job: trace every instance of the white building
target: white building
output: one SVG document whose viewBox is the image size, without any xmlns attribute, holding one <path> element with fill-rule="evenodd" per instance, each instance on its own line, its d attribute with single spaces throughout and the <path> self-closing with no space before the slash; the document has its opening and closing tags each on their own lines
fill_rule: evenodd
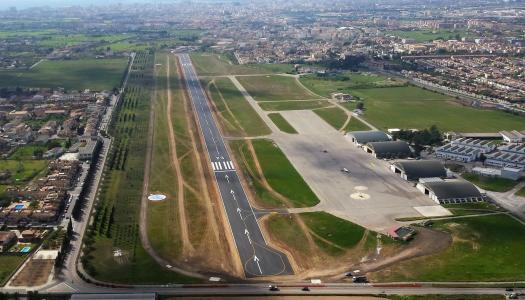
<svg viewBox="0 0 525 300">
<path fill-rule="evenodd" d="M 515 130 L 511 131 L 501 131 L 500 133 L 504 140 L 505 141 L 509 143 L 521 143 L 525 142 L 525 134 Z"/>
<path fill-rule="evenodd" d="M 443 146 L 436 149 L 435 153 L 436 157 L 444 159 L 449 159 L 462 162 L 470 162 L 474 161 L 479 158 L 480 155 L 496 150 L 496 145 L 489 141 L 470 138 L 460 138 L 455 140 L 454 140 L 448 144 Z"/>
<path fill-rule="evenodd" d="M 487 159 L 485 160 L 485 164 L 490 166 L 503 167 L 517 168 L 521 170 L 525 170 L 525 144 L 512 144 L 499 147 L 497 152 L 493 153 L 487 155 Z"/>
</svg>

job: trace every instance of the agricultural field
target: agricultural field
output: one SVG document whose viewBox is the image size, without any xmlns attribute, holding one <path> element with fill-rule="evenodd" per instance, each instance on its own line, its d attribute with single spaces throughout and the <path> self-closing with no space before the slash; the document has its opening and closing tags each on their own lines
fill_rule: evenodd
<svg viewBox="0 0 525 300">
<path fill-rule="evenodd" d="M 250 181 L 254 191 L 255 200 L 263 207 L 307 207 L 316 205 L 319 201 L 301 176 L 294 168 L 281 150 L 270 140 L 259 139 L 261 140 L 243 141 L 231 141 L 230 146 L 240 165 L 246 178 Z"/>
<path fill-rule="evenodd" d="M 232 75 L 240 75 L 276 73 L 287 73 L 293 71 L 293 65 L 287 64 L 248 64 L 242 65 L 236 64 L 225 55 L 212 54 L 208 53 L 195 53 L 191 55 L 192 61 L 199 76 L 209 76 Z"/>
<path fill-rule="evenodd" d="M 279 113 L 272 113 L 268 114 L 268 116 L 277 127 L 283 132 L 292 134 L 296 134 L 297 132 L 289 122 Z"/>
<path fill-rule="evenodd" d="M 306 101 L 272 101 L 258 102 L 259 106 L 264 110 L 269 111 L 275 111 L 296 110 L 310 110 L 314 109 L 327 107 L 333 105 L 329 101 L 325 100 L 310 100 Z"/>
<path fill-rule="evenodd" d="M 55 263 L 55 259 L 40 259 L 36 260 L 32 258 L 23 268 L 13 279 L 10 285 L 15 286 L 41 286 L 47 282 Z"/>
<path fill-rule="evenodd" d="M 292 100 L 301 100 L 318 99 L 318 96 L 313 94 L 299 85 L 294 77 L 277 75 L 267 75 L 265 76 L 250 76 L 238 77 L 238 80 L 251 96 L 257 101 L 269 101 Z"/>
<path fill-rule="evenodd" d="M 417 42 L 427 42 L 439 39 L 447 40 L 452 39 L 460 39 L 463 37 L 468 37 L 474 35 L 465 30 L 454 30 L 440 29 L 438 30 L 411 30 L 413 31 L 405 30 L 394 30 L 385 32 L 386 35 L 392 35 L 397 36 L 401 38 L 406 38 L 413 39 Z"/>
<path fill-rule="evenodd" d="M 333 107 L 318 109 L 313 110 L 314 114 L 315 113 L 333 127 L 337 130 L 340 130 L 346 122 L 348 118 L 347 112 L 340 108 L 335 106 Z"/>
<path fill-rule="evenodd" d="M 251 106 L 229 78 L 218 78 L 209 84 L 210 94 L 216 108 L 220 117 L 219 120 L 223 129 L 228 136 L 258 136 L 270 134 L 270 130 L 254 109 Z"/>
<path fill-rule="evenodd" d="M 26 259 L 27 255 L 21 255 L 23 256 L 15 255 L 0 255 L 0 287 L 5 285 L 7 281 L 12 274 L 23 262 Z"/>
<path fill-rule="evenodd" d="M 42 152 L 42 153 L 48 150 L 48 147 L 40 145 L 25 145 L 17 148 L 9 157 L 10 160 L 28 160 L 35 159 L 36 157 L 36 153 Z"/>
<path fill-rule="evenodd" d="M 56 48 L 60 48 L 68 46 L 72 46 L 87 43 L 111 43 L 128 39 L 134 36 L 133 35 L 121 34 L 94 35 L 76 34 L 60 34 L 52 33 L 48 35 L 39 35 L 40 39 L 38 43 L 41 47 Z"/>
<path fill-rule="evenodd" d="M 525 244 L 525 225 L 505 214 L 434 221 L 433 228 L 450 233 L 453 239 L 452 245 L 443 252 L 438 254 L 418 258 L 403 262 L 373 274 L 372 279 L 380 281 L 505 281 L 525 280 L 525 276 L 523 272 L 525 261 L 515 258 L 519 257 Z"/>
<path fill-rule="evenodd" d="M 143 248 L 139 236 L 139 217 L 143 186 L 145 158 L 150 110 L 151 88 L 153 81 L 152 74 L 154 61 L 153 55 L 145 52 L 141 52 L 137 55 L 124 96 L 111 123 L 110 133 L 114 138 L 105 168 L 105 178 L 101 185 L 93 224 L 89 229 L 84 241 L 87 250 L 83 252 L 82 262 L 86 271 L 96 278 L 106 282 L 135 284 L 144 283 L 193 282 L 192 279 L 164 269 L 155 262 Z M 122 255 L 115 256 L 113 251 L 118 251 Z"/>
<path fill-rule="evenodd" d="M 0 71 L 0 81 L 4 87 L 29 87 L 52 88 L 62 87 L 68 90 L 80 90 L 89 89 L 97 91 L 110 90 L 119 86 L 124 74 L 128 60 L 125 58 L 116 58 L 112 59 L 81 59 L 75 60 L 45 61 L 34 68 L 30 70 L 26 70 Z"/>
<path fill-rule="evenodd" d="M 14 184 L 22 183 L 26 183 L 32 179 L 45 169 L 49 161 L 43 160 L 0 160 L 0 170 L 5 171 L 9 171 L 11 175 L 10 176 L 10 181 Z"/>
</svg>

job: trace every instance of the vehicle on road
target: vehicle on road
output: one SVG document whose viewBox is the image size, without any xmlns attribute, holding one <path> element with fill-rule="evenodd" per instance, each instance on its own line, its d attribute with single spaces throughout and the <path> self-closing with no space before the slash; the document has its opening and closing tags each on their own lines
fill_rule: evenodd
<svg viewBox="0 0 525 300">
<path fill-rule="evenodd" d="M 307 286 L 306 286 L 302 288 L 302 292 L 303 291 L 309 292 L 310 290 L 311 289 Z"/>
<path fill-rule="evenodd" d="M 367 283 L 369 282 L 366 276 L 353 276 L 352 279 L 353 282 L 356 283 Z"/>
<path fill-rule="evenodd" d="M 347 168 L 343 168 L 342 167 L 341 172 L 349 174 L 350 172 Z"/>
<path fill-rule="evenodd" d="M 278 291 L 280 290 L 277 285 L 269 285 L 269 290 L 272 291 Z"/>
</svg>

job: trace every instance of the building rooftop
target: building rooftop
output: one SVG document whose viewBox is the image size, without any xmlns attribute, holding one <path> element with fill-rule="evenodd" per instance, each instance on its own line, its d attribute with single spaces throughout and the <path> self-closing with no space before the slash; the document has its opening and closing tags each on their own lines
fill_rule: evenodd
<svg viewBox="0 0 525 300">
<path fill-rule="evenodd" d="M 425 187 L 430 190 L 440 199 L 452 199 L 465 198 L 482 197 L 481 193 L 476 186 L 469 182 L 461 180 L 455 180 L 451 181 L 442 181 L 428 182 L 424 183 Z"/>
<path fill-rule="evenodd" d="M 367 147 L 371 148 L 377 154 L 396 154 L 403 153 L 407 155 L 408 156 L 412 153 L 409 146 L 407 142 L 403 141 L 387 141 L 383 142 L 371 142 L 367 143 Z"/>
<path fill-rule="evenodd" d="M 406 175 L 408 180 L 418 180 L 419 178 L 442 177 L 446 177 L 446 171 L 441 162 L 436 160 L 402 160 L 394 163 L 395 166 L 403 171 Z"/>
<path fill-rule="evenodd" d="M 354 137 L 356 141 L 360 144 L 365 144 L 371 142 L 375 142 L 390 141 L 391 139 L 387 134 L 381 131 L 378 131 L 372 130 L 370 131 L 356 131 L 348 132 L 347 135 Z"/>
</svg>

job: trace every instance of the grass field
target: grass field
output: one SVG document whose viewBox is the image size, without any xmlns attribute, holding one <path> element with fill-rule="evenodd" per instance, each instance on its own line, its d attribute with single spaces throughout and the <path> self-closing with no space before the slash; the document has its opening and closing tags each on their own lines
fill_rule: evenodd
<svg viewBox="0 0 525 300">
<path fill-rule="evenodd" d="M 308 110 L 327 107 L 332 105 L 331 103 L 325 100 L 312 100 L 310 101 L 278 101 L 262 102 L 258 103 L 260 107 L 264 110 L 271 111 L 298 110 Z"/>
<path fill-rule="evenodd" d="M 277 127 L 282 131 L 286 133 L 294 134 L 298 133 L 297 132 L 289 122 L 279 113 L 271 113 L 267 115 Z"/>
<path fill-rule="evenodd" d="M 303 88 L 297 83 L 295 78 L 287 76 L 273 75 L 267 75 L 265 76 L 252 76 L 238 77 L 239 81 L 252 97 L 257 101 L 297 100 L 315 99 L 319 98 Z"/>
<path fill-rule="evenodd" d="M 408 38 L 413 39 L 417 42 L 425 42 L 432 41 L 438 39 L 442 39 L 446 40 L 451 39 L 456 39 L 459 34 L 459 38 L 471 36 L 466 30 L 451 30 L 441 29 L 439 30 L 415 30 L 411 31 L 407 30 L 400 30 L 386 31 L 385 34 L 388 35 L 393 35 L 397 36 L 401 38 Z"/>
<path fill-rule="evenodd" d="M 522 188 L 518 191 L 517 191 L 515 195 L 522 197 L 525 197 L 525 187 Z"/>
<path fill-rule="evenodd" d="M 345 123 L 348 117 L 347 113 L 345 111 L 338 107 L 328 107 L 330 108 L 325 108 L 313 110 L 316 114 L 337 130 L 341 129 L 341 128 Z"/>
<path fill-rule="evenodd" d="M 253 194 L 253 199 L 259 206 L 268 208 L 287 207 L 287 203 L 283 201 L 270 191 L 263 183 L 264 177 L 257 170 L 255 163 L 255 159 L 248 147 L 248 142 L 238 140 L 229 142 L 230 147 L 239 164 L 240 169 L 247 180 L 248 181 Z"/>
<path fill-rule="evenodd" d="M 311 213 L 304 213 L 300 214 L 301 217 L 310 230 L 314 233 L 317 238 L 315 240 L 318 246 L 328 254 L 334 256 L 342 254 L 347 250 L 356 246 L 363 237 L 365 230 L 363 227 L 337 217 L 325 212 L 313 212 Z"/>
<path fill-rule="evenodd" d="M 352 116 L 349 122 L 345 127 L 344 130 L 345 132 L 354 131 L 360 131 L 368 130 L 372 129 L 370 128 L 365 124 L 358 119 Z"/>
<path fill-rule="evenodd" d="M 237 75 L 257 74 L 278 73 L 282 73 L 291 72 L 293 69 L 293 65 L 287 64 L 261 64 L 253 65 L 249 64 L 243 65 L 234 64 L 227 56 L 203 53 L 196 54 L 191 54 L 192 61 L 196 69 L 199 76 Z"/>
<path fill-rule="evenodd" d="M 86 270 L 97 279 L 108 282 L 133 284 L 148 283 L 191 282 L 195 280 L 166 270 L 155 262 L 143 248 L 139 236 L 139 218 L 144 172 L 144 168 L 149 119 L 151 89 L 154 85 L 152 74 L 154 60 L 153 55 L 145 52 L 139 52 L 131 72 L 128 87 L 111 124 L 110 133 L 114 138 L 105 168 L 105 178 L 101 185 L 98 195 L 100 199 L 97 203 L 97 207 L 94 221 L 85 238 L 84 242 L 86 249 L 82 258 L 82 262 Z M 120 257 L 114 257 L 113 253 L 117 248 L 124 254 Z"/>
<path fill-rule="evenodd" d="M 365 252 L 373 248 L 375 244 L 375 235 L 369 234 L 361 245 L 360 243 L 365 236 L 366 230 L 362 227 L 325 212 L 308 212 L 297 215 L 306 226 L 307 232 L 301 228 L 296 220 L 290 215 L 272 215 L 268 220 L 268 229 L 276 240 L 293 250 L 294 254 L 307 259 L 315 253 L 320 251 L 329 257 L 338 257 L 351 251 L 357 253 Z M 308 242 L 307 233 L 313 238 L 317 249 L 312 249 Z"/>
<path fill-rule="evenodd" d="M 353 90 L 353 94 L 365 100 L 365 119 L 381 129 L 394 128 L 427 128 L 434 124 L 443 131 L 480 132 L 496 132 L 500 130 L 525 130 L 525 118 L 499 111 L 483 110 L 462 106 L 454 102 L 452 98 L 414 86 L 403 87 L 364 89 Z"/>
<path fill-rule="evenodd" d="M 298 172 L 294 168 L 281 150 L 270 140 L 254 140 L 253 143 L 257 157 L 261 165 L 265 178 L 275 191 L 290 199 L 294 207 L 307 207 L 316 205 L 320 201 L 312 191 Z"/>
<path fill-rule="evenodd" d="M 30 160 L 35 158 L 34 154 L 36 150 L 40 150 L 44 152 L 48 150 L 48 147 L 44 146 L 34 145 L 25 145 L 17 148 L 9 157 L 9 159 L 14 160 Z"/>
<path fill-rule="evenodd" d="M 166 270 L 157 264 L 142 247 L 139 241 L 135 248 L 131 257 L 122 259 L 119 263 L 116 263 L 111 252 L 115 249 L 111 239 L 102 238 L 96 240 L 96 249 L 90 254 L 97 259 L 93 259 L 93 266 L 96 270 L 96 279 L 107 282 L 133 284 L 149 284 L 172 283 L 197 283 L 198 280 L 191 278 L 172 272 Z"/>
<path fill-rule="evenodd" d="M 0 255 L 0 286 L 4 286 L 9 278 L 10 275 L 22 264 L 26 257 L 24 254 L 24 256 L 4 255 Z"/>
<path fill-rule="evenodd" d="M 114 59 L 87 59 L 73 60 L 51 61 L 44 61 L 32 70 L 0 71 L 0 81 L 4 87 L 30 87 L 53 88 L 62 87 L 69 90 L 82 90 L 86 89 L 97 90 L 110 90 L 119 85 L 124 73 L 127 63 L 127 59 L 123 58 L 118 58 Z"/>
<path fill-rule="evenodd" d="M 381 85 L 385 82 L 396 82 L 383 76 L 375 76 L 349 73 L 350 80 L 343 81 L 334 79 L 333 80 L 311 76 L 301 77 L 301 81 L 307 88 L 320 95 L 327 97 L 333 92 L 342 92 L 349 93 L 364 100 L 365 108 L 365 119 L 381 129 L 396 128 L 427 128 L 434 124 L 444 131 L 477 132 L 493 132 L 514 129 L 521 130 L 525 129 L 525 118 L 500 111 L 488 110 L 482 110 L 463 106 L 455 102 L 454 98 L 413 86 L 406 86 L 373 88 L 374 84 Z M 354 109 L 355 103 L 343 104 L 348 110 Z M 470 120 L 477 120 L 475 123 Z"/>
<path fill-rule="evenodd" d="M 272 215 L 268 220 L 268 229 L 272 234 L 272 238 L 282 242 L 299 253 L 303 254 L 304 256 L 308 256 L 312 255 L 313 249 L 309 245 L 307 238 L 304 232 L 295 220 L 291 216 L 287 215 Z"/>
<path fill-rule="evenodd" d="M 330 98 L 332 93 L 340 92 L 343 93 L 349 93 L 353 90 L 359 88 L 372 88 L 383 87 L 398 86 L 406 84 L 405 81 L 394 78 L 389 78 L 384 76 L 371 73 L 346 72 L 336 78 L 328 77 L 320 77 L 316 75 L 312 75 L 300 76 L 300 82 L 313 92 L 324 97 Z"/>
<path fill-rule="evenodd" d="M 492 215 L 459 219 L 435 221 L 434 228 L 448 232 L 453 235 L 453 244 L 442 253 L 430 256 L 418 258 L 404 262 L 379 272 L 373 276 L 373 280 L 399 281 L 505 281 L 524 280 L 525 260 L 515 258 L 520 256 L 525 245 L 525 225 L 506 215 Z"/>
<path fill-rule="evenodd" d="M 255 195 L 256 200 L 262 206 L 270 208 L 275 207 L 306 207 L 316 205 L 319 201 L 300 175 L 291 164 L 281 150 L 276 147 L 271 140 L 253 140 L 252 143 L 255 151 L 256 157 L 250 152 L 246 141 L 230 141 L 230 146 L 251 186 Z M 261 182 L 265 179 L 273 190 L 285 197 L 288 198 L 289 204 L 272 194 Z M 258 173 L 254 159 L 258 160 L 262 169 L 262 176 Z"/>
<path fill-rule="evenodd" d="M 27 182 L 33 178 L 45 169 L 49 161 L 43 160 L 0 160 L 0 170 L 4 171 L 8 169 L 11 173 L 11 180 L 15 183 L 22 183 Z"/>
<path fill-rule="evenodd" d="M 150 178 L 149 185 L 149 190 L 153 193 L 161 193 L 167 196 L 166 200 L 153 202 L 148 203 L 148 235 L 150 242 L 157 253 L 166 259 L 170 260 L 179 259 L 182 252 L 182 244 L 180 234 L 180 225 L 177 207 L 177 199 L 178 187 L 176 183 L 178 178 L 172 163 L 171 164 L 170 145 L 168 142 L 169 125 L 166 113 L 167 99 L 166 91 L 167 87 L 166 77 L 166 69 L 167 63 L 165 54 L 157 54 L 155 63 L 163 66 L 156 68 L 156 89 L 157 89 L 155 109 L 155 126 Z M 171 93 L 175 99 L 177 104 L 181 103 L 180 93 Z M 171 86 L 176 91 L 178 87 L 178 81 L 172 79 Z M 184 107 L 176 104 L 172 111 L 179 110 L 184 111 Z M 176 67 L 172 63 L 170 70 Z M 171 72 L 175 79 L 175 70 Z M 181 124 L 177 123 L 177 129 Z"/>
<path fill-rule="evenodd" d="M 218 78 L 212 86 L 212 98 L 220 114 L 224 118 L 221 123 L 229 135 L 236 136 L 255 136 L 266 135 L 272 132 L 271 131 L 257 113 L 251 106 L 229 78 Z"/>
<path fill-rule="evenodd" d="M 489 191 L 500 192 L 505 192 L 510 190 L 520 182 L 518 181 L 514 181 L 509 179 L 501 178 L 495 178 L 484 176 L 479 175 L 471 173 L 466 173 L 461 176 L 465 179 L 471 182 L 481 188 Z"/>
</svg>

